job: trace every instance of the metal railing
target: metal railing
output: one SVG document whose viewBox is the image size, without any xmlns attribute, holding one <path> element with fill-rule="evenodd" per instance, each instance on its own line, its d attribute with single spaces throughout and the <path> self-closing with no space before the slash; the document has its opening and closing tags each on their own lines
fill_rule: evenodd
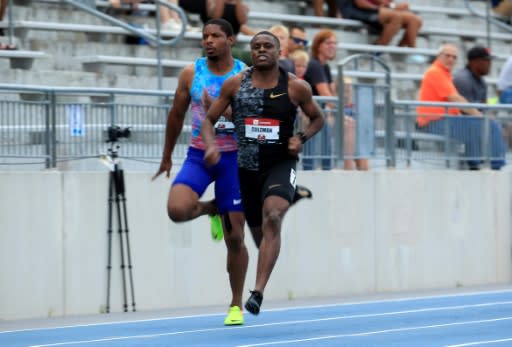
<svg viewBox="0 0 512 347">
<path fill-rule="evenodd" d="M 121 158 L 150 161 L 156 165 L 160 162 L 168 111 L 175 95 L 171 92 L 132 89 L 48 87 L 0 84 L 0 167 L 8 165 L 35 164 L 49 168 L 59 167 L 59 163 L 102 157 L 108 151 L 107 128 L 114 126 L 131 129 L 131 137 L 119 139 Z M 372 99 L 353 99 L 358 103 L 370 104 L 375 111 L 373 122 L 362 131 L 357 132 L 361 137 L 357 142 L 354 153 L 346 153 L 342 146 L 344 131 L 339 116 L 335 116 L 332 131 L 320 133 L 306 143 L 311 147 L 301 155 L 302 164 L 317 163 L 309 169 L 322 169 L 342 168 L 345 159 L 369 158 L 372 162 L 372 167 L 412 167 L 416 165 L 438 167 L 460 167 L 460 163 L 468 160 L 465 147 L 448 135 L 431 134 L 416 128 L 416 106 L 428 106 L 457 107 L 469 106 L 484 110 L 484 120 L 497 119 L 506 133 L 507 155 L 511 155 L 512 137 L 512 105 L 461 104 L 453 103 L 422 103 L 415 101 L 390 101 L 388 106 L 383 97 Z M 173 154 L 173 161 L 179 164 L 185 157 L 190 137 L 190 120 L 187 114 L 184 129 Z M 334 106 L 325 110 L 326 118 L 338 114 L 338 97 L 315 97 L 320 104 Z M 489 163 L 494 159 L 487 148 L 490 142 L 483 132 L 479 158 L 471 158 Z M 356 118 L 356 128 L 364 123 Z M 353 87 L 358 88 L 359 81 L 355 81 Z M 361 84 L 366 91 L 369 85 Z M 386 116 L 387 108 L 391 114 Z"/>
<path fill-rule="evenodd" d="M 470 12 L 472 14 L 476 16 L 485 20 L 486 22 L 487 44 L 487 48 L 491 48 L 491 24 L 496 26 L 507 31 L 512 32 L 512 26 L 505 23 L 494 17 L 491 13 L 491 5 L 489 0 L 477 0 L 485 2 L 485 14 L 480 11 L 476 10 L 472 4 L 472 0 L 463 0 L 466 7 Z"/>
<path fill-rule="evenodd" d="M 97 158 L 106 153 L 108 146 L 106 133 L 109 127 L 130 128 L 132 135 L 129 139 L 120 139 L 123 144 L 122 156 L 133 158 L 161 158 L 163 137 L 169 106 L 174 96 L 173 92 L 150 90 L 96 88 L 62 88 L 18 85 L 0 85 L 1 96 L 0 101 L 0 157 L 4 164 L 44 162 L 46 168 L 56 167 L 59 161 L 73 160 L 89 158 Z M 177 146 L 176 155 L 179 159 L 185 156 L 185 149 Z M 180 144 L 189 143 L 186 135 L 180 140 Z"/>
</svg>

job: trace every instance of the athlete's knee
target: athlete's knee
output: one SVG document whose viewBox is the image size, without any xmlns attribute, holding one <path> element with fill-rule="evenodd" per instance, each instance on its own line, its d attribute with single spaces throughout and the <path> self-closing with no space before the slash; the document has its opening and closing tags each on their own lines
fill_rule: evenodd
<svg viewBox="0 0 512 347">
<path fill-rule="evenodd" d="M 245 221 L 242 213 L 228 213 L 222 216 L 224 224 L 224 232 L 226 245 L 229 250 L 236 252 L 240 251 L 244 245 L 244 227 Z"/>
<path fill-rule="evenodd" d="M 265 218 L 267 222 L 271 227 L 275 228 L 280 226 L 282 222 L 283 212 L 278 208 L 271 208 L 267 210 L 265 214 Z"/>
<path fill-rule="evenodd" d="M 226 246 L 228 250 L 234 252 L 238 252 L 245 247 L 243 234 L 240 232 L 230 232 L 232 233 L 225 234 L 225 240 Z"/>
<path fill-rule="evenodd" d="M 167 212 L 170 219 L 174 222 L 183 222 L 187 220 L 188 220 L 188 218 L 189 212 L 187 207 L 186 206 L 174 205 L 169 204 L 167 208 Z"/>
</svg>

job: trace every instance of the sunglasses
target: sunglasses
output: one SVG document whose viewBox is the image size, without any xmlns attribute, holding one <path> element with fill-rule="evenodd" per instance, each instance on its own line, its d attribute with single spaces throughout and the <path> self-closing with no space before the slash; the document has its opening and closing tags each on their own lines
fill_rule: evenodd
<svg viewBox="0 0 512 347">
<path fill-rule="evenodd" d="M 309 40 L 305 40 L 297 37 L 291 37 L 291 39 L 292 39 L 294 43 L 299 45 L 301 44 L 305 47 L 307 46 L 309 42 L 307 41 Z"/>
</svg>

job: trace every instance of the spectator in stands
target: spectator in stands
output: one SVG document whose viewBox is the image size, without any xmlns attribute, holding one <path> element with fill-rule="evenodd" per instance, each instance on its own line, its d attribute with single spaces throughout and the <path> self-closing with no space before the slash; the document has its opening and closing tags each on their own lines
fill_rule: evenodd
<svg viewBox="0 0 512 347">
<path fill-rule="evenodd" d="M 189 13 L 199 14 L 202 22 L 204 23 L 213 18 L 222 18 L 228 21 L 233 27 L 236 36 L 239 32 L 251 36 L 255 34 L 256 32 L 247 26 L 247 15 L 250 8 L 241 0 L 178 0 L 179 6 Z"/>
<path fill-rule="evenodd" d="M 313 91 L 313 95 L 320 96 L 337 96 L 336 89 L 336 85 L 332 77 L 329 65 L 328 63 L 334 60 L 336 55 L 337 41 L 334 31 L 327 29 L 321 29 L 314 37 L 311 49 L 311 57 L 304 78 L 311 86 Z M 332 143 L 333 141 L 335 122 L 335 116 L 333 110 L 336 106 L 328 102 L 322 104 L 325 113 L 326 123 L 322 130 L 321 135 L 316 137 L 319 140 L 314 140 L 305 144 L 304 149 L 304 155 L 322 155 L 322 160 L 321 166 L 323 170 L 330 170 L 332 166 L 333 147 Z M 315 168 L 312 159 L 306 157 L 303 161 L 303 170 L 311 170 Z M 348 116 L 344 118 L 345 123 L 344 126 L 349 129 L 354 129 L 353 119 Z M 344 168 L 349 170 L 355 168 L 354 160 L 345 160 Z M 320 150 L 315 150 L 318 141 L 320 141 Z"/>
<path fill-rule="evenodd" d="M 289 54 L 289 57 L 292 62 L 294 66 L 294 72 L 297 77 L 301 79 L 304 79 L 305 74 L 310 58 L 308 53 L 304 50 L 296 50 Z"/>
<path fill-rule="evenodd" d="M 185 11 L 199 15 L 202 22 L 205 23 L 210 19 L 218 18 L 222 18 L 226 20 L 232 25 L 236 37 L 240 33 L 252 36 L 257 32 L 247 26 L 249 7 L 241 0 L 178 0 L 179 6 L 185 10 Z M 252 65 L 250 54 L 248 50 L 235 44 L 232 48 L 232 53 L 234 57 L 239 59 L 248 65 Z"/>
<path fill-rule="evenodd" d="M 473 170 L 478 170 L 481 163 L 482 152 L 481 147 L 484 126 L 483 117 L 460 117 L 461 114 L 476 116 L 481 116 L 481 112 L 474 108 L 460 108 L 450 107 L 446 111 L 445 107 L 421 106 L 417 109 L 417 125 L 420 130 L 444 136 L 448 129 L 450 138 L 460 141 L 465 144 L 465 154 L 468 158 L 468 167 Z M 432 102 L 450 102 L 467 103 L 467 99 L 459 94 L 452 80 L 451 72 L 458 58 L 458 50 L 453 44 L 445 44 L 440 47 L 435 60 L 425 73 L 419 89 L 419 101 Z M 504 157 L 504 145 L 501 131 L 501 127 L 497 121 L 489 120 L 490 138 L 491 169 L 499 170 L 505 164 Z"/>
<path fill-rule="evenodd" d="M 273 34 L 279 39 L 280 43 L 280 49 L 279 66 L 283 69 L 288 72 L 294 73 L 295 71 L 294 65 L 292 60 L 288 57 L 289 37 L 290 36 L 288 28 L 283 25 L 274 25 L 268 30 Z"/>
<path fill-rule="evenodd" d="M 3 21 L 6 11 L 9 0 L 0 0 L 0 21 Z M 0 36 L 4 36 L 4 32 L 3 28 L 0 28 Z"/>
<path fill-rule="evenodd" d="M 365 171 L 369 170 L 369 162 L 367 158 L 363 158 L 360 153 L 358 153 L 356 146 L 356 122 L 345 121 L 344 134 L 344 151 L 345 157 L 354 157 L 354 153 L 358 157 L 348 161 L 348 169 L 355 169 Z M 355 105 L 354 104 L 352 79 L 348 77 L 344 77 L 344 116 L 353 118 Z"/>
<path fill-rule="evenodd" d="M 178 31 L 182 29 L 182 24 L 179 16 L 177 12 L 165 6 L 160 6 L 160 24 L 162 30 L 167 30 Z M 141 0 L 109 0 L 110 4 L 113 8 L 118 9 L 122 8 L 122 5 L 130 5 L 133 10 L 137 9 L 138 4 L 145 3 L 154 3 L 153 1 Z M 187 25 L 186 31 L 199 31 L 199 28 L 194 27 Z M 177 5 L 177 0 L 168 0 L 168 3 L 173 3 L 171 4 Z M 134 13 L 131 10 L 129 13 L 130 14 Z M 138 26 L 133 24 L 131 25 Z"/>
<path fill-rule="evenodd" d="M 380 36 L 374 43 L 378 45 L 389 45 L 395 35 L 402 29 L 404 29 L 404 34 L 398 44 L 399 46 L 412 47 L 416 47 L 416 40 L 417 34 L 422 25 L 422 19 L 418 16 L 410 11 L 407 3 L 395 3 L 388 0 L 337 0 L 338 8 L 344 18 L 360 20 L 366 23 L 380 32 Z"/>
<path fill-rule="evenodd" d="M 182 27 L 182 23 L 178 13 L 164 6 L 160 6 L 160 12 L 162 27 L 163 30 L 172 30 L 179 31 Z M 186 31 L 199 31 L 199 28 L 187 25 Z M 168 0 L 168 2 L 178 6 L 178 0 Z"/>
<path fill-rule="evenodd" d="M 501 17 L 510 24 L 510 20 L 512 16 L 512 0 L 490 0 L 492 9 L 495 14 L 500 17 Z"/>
<path fill-rule="evenodd" d="M 3 21 L 5 14 L 7 10 L 7 7 L 9 0 L 0 0 L 0 22 Z M 9 44 L 0 43 L 0 50 L 16 50 L 17 48 L 15 45 Z M 0 36 L 4 36 L 4 30 L 0 28 Z"/>
<path fill-rule="evenodd" d="M 467 65 L 454 74 L 453 82 L 459 94 L 463 96 L 469 103 L 487 103 L 487 84 L 483 78 L 483 76 L 488 75 L 490 70 L 492 57 L 489 50 L 482 46 L 477 45 L 470 49 L 467 54 Z"/>
<path fill-rule="evenodd" d="M 327 3 L 328 9 L 328 17 L 337 17 L 337 13 L 336 0 L 313 0 L 313 7 L 314 15 L 317 16 L 324 16 L 324 3 Z"/>
<path fill-rule="evenodd" d="M 510 56 L 505 63 L 502 68 L 499 75 L 497 85 L 498 99 L 500 104 L 512 104 L 512 56 Z M 504 127 L 504 137 L 508 145 L 508 148 L 512 148 L 512 122 L 505 122 Z"/>
<path fill-rule="evenodd" d="M 497 85 L 498 89 L 499 97 L 499 102 L 506 104 L 512 104 L 512 56 L 510 56 L 505 63 L 502 68 L 500 72 Z"/>
<path fill-rule="evenodd" d="M 290 26 L 289 30 L 290 34 L 290 38 L 288 42 L 288 50 L 289 54 L 293 53 L 296 50 L 304 50 L 306 49 L 308 45 L 308 41 L 306 37 L 306 33 L 305 28 L 299 25 L 295 24 L 295 25 Z"/>
</svg>

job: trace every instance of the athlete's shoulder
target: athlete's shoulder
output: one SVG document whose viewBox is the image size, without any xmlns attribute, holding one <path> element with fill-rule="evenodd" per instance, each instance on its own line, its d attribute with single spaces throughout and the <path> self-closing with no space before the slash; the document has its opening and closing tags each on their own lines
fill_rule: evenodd
<svg viewBox="0 0 512 347">
<path fill-rule="evenodd" d="M 234 70 L 239 71 L 241 71 L 247 68 L 247 65 L 242 61 L 236 58 L 234 58 Z"/>
<path fill-rule="evenodd" d="M 186 83 L 188 83 L 187 84 L 191 82 L 194 76 L 195 71 L 195 67 L 193 63 L 184 67 L 180 74 L 179 78 L 179 82 Z"/>
<path fill-rule="evenodd" d="M 288 85 L 293 88 L 304 89 L 304 88 L 307 90 L 311 90 L 310 84 L 306 81 L 297 77 L 295 74 L 289 72 L 288 75 Z"/>
</svg>

